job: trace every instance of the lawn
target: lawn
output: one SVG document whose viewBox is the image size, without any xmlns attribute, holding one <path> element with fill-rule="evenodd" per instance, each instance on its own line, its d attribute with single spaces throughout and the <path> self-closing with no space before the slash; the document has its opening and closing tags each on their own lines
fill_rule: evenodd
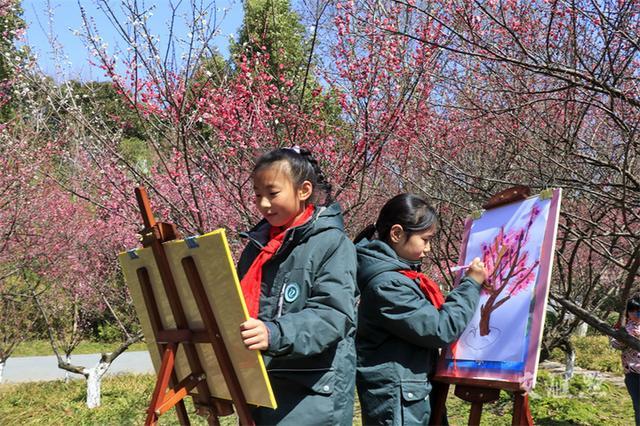
<svg viewBox="0 0 640 426">
<path fill-rule="evenodd" d="M 0 417 L 2 425 L 134 425 L 143 424 L 145 407 L 152 392 L 155 378 L 151 375 L 121 375 L 104 378 L 102 388 L 102 406 L 94 410 L 88 410 L 85 406 L 85 380 L 75 380 L 65 384 L 61 381 L 12 385 L 8 384 L 0 385 Z M 625 388 L 608 383 L 597 377 L 577 376 L 566 384 L 561 378 L 541 370 L 538 375 L 538 384 L 530 396 L 532 414 L 537 425 L 632 425 L 632 405 Z M 580 367 L 593 370 L 621 373 L 619 352 L 610 349 L 606 338 L 598 335 L 574 339 L 577 353 L 577 363 Z M 512 401 L 508 393 L 502 392 L 500 401 L 485 405 L 482 418 L 482 425 L 498 426 L 511 424 Z M 458 399 L 450 392 L 447 405 L 451 425 L 466 425 L 469 413 L 469 405 Z M 19 348 L 21 355 L 50 354 L 47 341 L 36 341 Z M 90 353 L 113 349 L 109 345 L 86 342 L 80 346 L 77 353 Z M 169 411 L 161 420 L 162 425 L 178 424 L 175 414 Z M 222 419 L 223 425 L 237 425 L 235 417 L 231 416 Z M 354 424 L 361 424 L 359 408 L 356 404 Z M 205 421 L 192 414 L 192 423 L 206 425 Z M 187 411 L 193 412 L 191 399 L 187 397 Z M 554 353 L 555 360 L 562 361 L 562 353 Z M 135 349 L 142 350 L 146 348 L 141 344 Z"/>
<path fill-rule="evenodd" d="M 87 409 L 84 404 L 85 394 L 85 384 L 83 380 L 76 380 L 66 383 L 60 381 L 14 385 L 0 385 L 0 417 L 3 425 L 136 425 L 144 423 L 144 410 L 153 388 L 154 375 L 121 375 L 107 378 L 103 381 L 102 406 L 94 410 Z M 540 372 L 538 385 L 531 396 L 531 408 L 536 425 L 630 425 L 632 409 L 630 399 L 624 388 L 582 377 L 575 378 L 566 387 L 562 380 L 545 372 Z M 509 394 L 503 392 L 499 401 L 485 406 L 482 418 L 482 425 L 510 425 L 512 404 Z M 451 425 L 466 425 L 469 409 L 468 405 L 451 394 L 447 403 Z M 161 425 L 178 424 L 175 414 L 170 412 L 162 417 Z M 237 424 L 234 416 L 223 418 L 223 425 L 233 425 Z M 205 421 L 192 414 L 193 423 L 205 425 Z M 360 424 L 359 410 L 357 406 L 353 424 Z M 192 412 L 191 398 L 187 398 L 187 411 Z"/>
</svg>

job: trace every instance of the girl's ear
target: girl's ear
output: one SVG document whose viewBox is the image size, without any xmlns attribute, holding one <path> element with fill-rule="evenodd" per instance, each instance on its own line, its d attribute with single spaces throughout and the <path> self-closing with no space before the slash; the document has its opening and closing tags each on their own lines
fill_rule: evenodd
<svg viewBox="0 0 640 426">
<path fill-rule="evenodd" d="M 404 231 L 401 225 L 397 224 L 394 224 L 390 229 L 389 234 L 389 238 L 391 242 L 396 244 L 401 242 L 403 239 L 404 235 Z"/>
<path fill-rule="evenodd" d="M 298 191 L 298 196 L 300 200 L 304 201 L 308 200 L 311 196 L 313 191 L 313 185 L 310 181 L 306 180 L 299 186 Z"/>
</svg>

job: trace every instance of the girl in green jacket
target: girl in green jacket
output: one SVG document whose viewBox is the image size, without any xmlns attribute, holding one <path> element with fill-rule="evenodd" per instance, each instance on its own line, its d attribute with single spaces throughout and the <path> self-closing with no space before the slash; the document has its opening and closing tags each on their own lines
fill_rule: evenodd
<svg viewBox="0 0 640 426">
<path fill-rule="evenodd" d="M 254 229 L 244 235 L 249 241 L 241 256 L 238 267 L 241 284 L 251 319 L 241 325 L 242 337 L 247 349 L 263 351 L 268 373 L 278 405 L 278 409 L 258 408 L 252 412 L 257 424 L 325 425 L 352 424 L 355 380 L 355 343 L 356 259 L 355 248 L 344 232 L 341 208 L 331 201 L 330 187 L 310 152 L 296 147 L 275 150 L 259 158 L 253 171 L 253 178 L 256 206 L 264 218 Z M 318 195 L 324 190 L 326 207 L 316 204 Z"/>
<path fill-rule="evenodd" d="M 476 309 L 482 284 L 486 278 L 486 270 L 479 258 L 475 258 L 460 284 L 445 299 L 436 284 L 419 271 L 423 259 L 431 249 L 430 241 L 436 232 L 437 215 L 425 200 L 413 194 L 400 194 L 387 202 L 381 210 L 377 222 L 360 233 L 356 239 L 358 259 L 358 284 L 362 293 L 358 313 L 357 352 L 357 387 L 362 409 L 363 423 L 373 425 L 399 425 L 428 424 L 430 413 L 429 395 L 431 388 L 429 377 L 433 372 L 439 349 L 454 341 L 460 336 Z M 379 239 L 371 239 L 376 232 Z"/>
</svg>

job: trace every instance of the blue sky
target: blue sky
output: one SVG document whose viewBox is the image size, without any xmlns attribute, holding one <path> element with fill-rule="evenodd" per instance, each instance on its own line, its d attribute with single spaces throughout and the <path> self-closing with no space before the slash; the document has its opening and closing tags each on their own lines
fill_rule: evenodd
<svg viewBox="0 0 640 426">
<path fill-rule="evenodd" d="M 37 56 L 40 68 L 47 74 L 59 80 L 69 79 L 100 80 L 104 78 L 101 70 L 93 68 L 89 65 L 90 54 L 77 32 L 82 30 L 81 6 L 85 9 L 88 15 L 92 17 L 99 32 L 110 51 L 126 47 L 112 24 L 94 0 L 21 0 L 24 11 L 23 18 L 27 24 L 26 42 Z M 179 6 L 174 30 L 176 34 L 185 34 L 189 32 L 185 24 L 186 17 L 191 0 L 171 0 L 148 1 L 138 0 L 138 4 L 153 8 L 153 15 L 148 21 L 151 32 L 159 36 L 161 41 L 168 39 L 168 25 L 171 14 L 171 4 Z M 202 0 L 203 4 L 212 4 L 218 15 L 220 34 L 214 39 L 214 43 L 225 57 L 228 56 L 229 36 L 237 34 L 242 18 L 242 0 L 222 0 L 215 2 Z M 120 11 L 121 0 L 112 0 L 108 3 L 115 10 Z M 53 49 L 51 39 L 59 48 Z M 226 9 L 226 17 L 222 17 Z"/>
</svg>

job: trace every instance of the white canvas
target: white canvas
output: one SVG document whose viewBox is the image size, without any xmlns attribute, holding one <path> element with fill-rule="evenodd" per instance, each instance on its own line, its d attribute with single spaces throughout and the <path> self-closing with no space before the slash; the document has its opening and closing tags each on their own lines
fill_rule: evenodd
<svg viewBox="0 0 640 426">
<path fill-rule="evenodd" d="M 542 200 L 536 197 L 524 201 L 496 208 L 486 212 L 477 220 L 473 222 L 470 232 L 464 264 L 470 263 L 475 256 L 487 261 L 487 254 L 483 252 L 483 245 L 492 244 L 503 228 L 505 237 L 526 227 L 531 219 L 532 209 L 539 209 L 539 213 L 533 218 L 529 227 L 528 241 L 521 245 L 520 253 L 527 253 L 527 258 L 522 260 L 523 273 L 510 281 L 517 282 L 526 274 L 528 277 L 519 290 L 514 291 L 508 283 L 495 300 L 496 303 L 508 297 L 504 303 L 491 312 L 489 316 L 489 335 L 480 336 L 481 307 L 489 302 L 489 294 L 483 291 L 477 308 L 473 318 L 458 341 L 455 358 L 463 360 L 510 362 L 523 362 L 527 351 L 526 330 L 529 319 L 534 288 L 540 268 L 536 263 L 539 259 L 549 213 L 550 199 Z M 512 246 L 518 247 L 515 242 Z"/>
</svg>

